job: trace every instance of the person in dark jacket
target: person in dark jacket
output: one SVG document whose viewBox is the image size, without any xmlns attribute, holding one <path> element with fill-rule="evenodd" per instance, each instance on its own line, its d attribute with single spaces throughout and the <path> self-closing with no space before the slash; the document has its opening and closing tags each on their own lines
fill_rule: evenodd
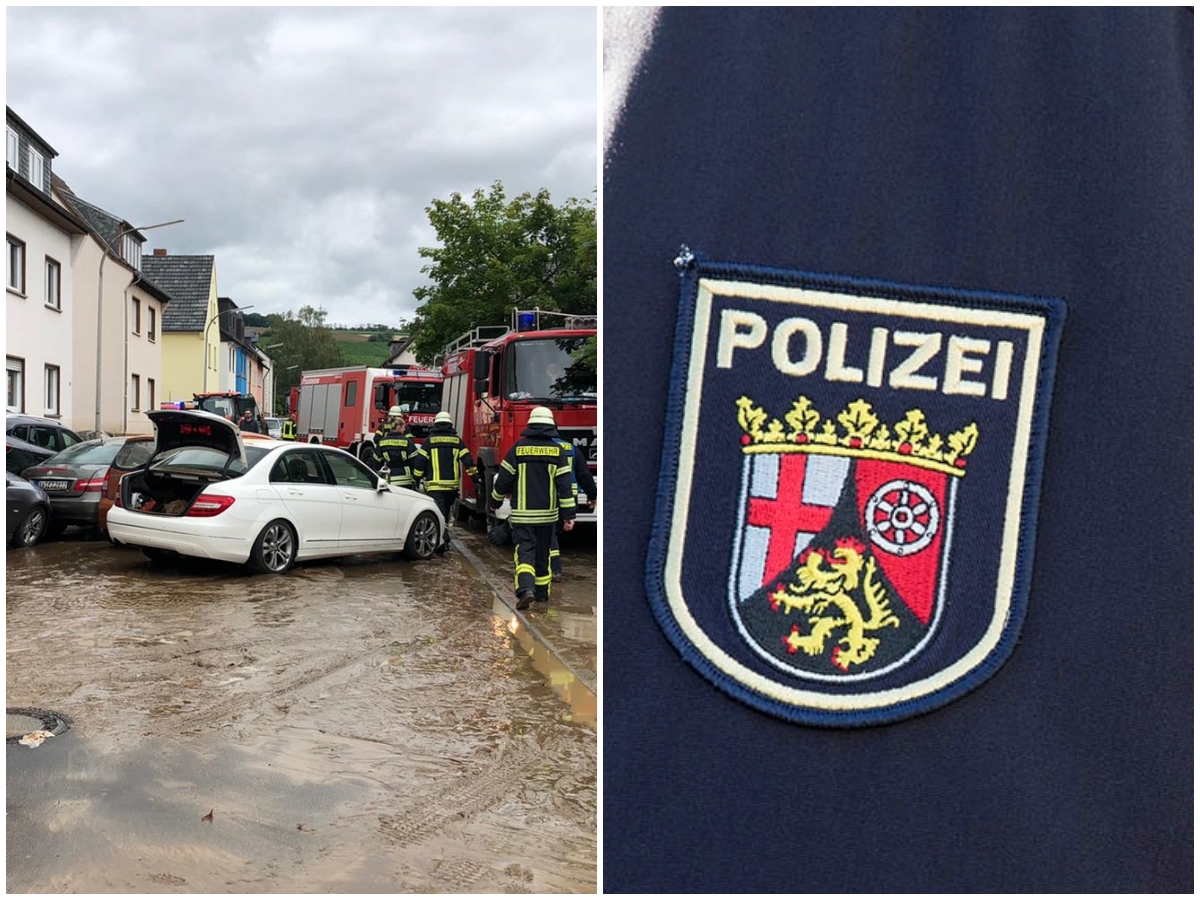
<svg viewBox="0 0 1200 900">
<path fill-rule="evenodd" d="M 521 439 L 511 447 L 499 469 L 490 500 L 494 508 L 500 506 L 507 495 L 511 497 L 510 521 L 513 527 L 515 586 L 518 600 L 517 609 L 527 609 L 533 601 L 548 602 L 552 578 L 550 570 L 550 549 L 559 520 L 567 531 L 573 529 L 576 503 L 572 488 L 571 467 L 565 450 L 557 441 L 557 432 L 553 415 L 548 408 L 539 406 L 532 411 Z"/>
<path fill-rule="evenodd" d="M 581 489 L 587 498 L 587 509 L 593 509 L 596 501 L 596 485 L 594 477 L 584 460 L 571 441 L 558 437 L 557 441 L 564 449 L 571 461 L 572 481 L 573 494 L 576 500 L 577 511 L 581 506 L 580 499 Z M 551 547 L 550 560 L 552 577 L 554 581 L 562 580 L 563 568 L 560 546 L 560 526 L 555 532 Z"/>
<path fill-rule="evenodd" d="M 392 406 L 389 415 L 375 435 L 375 452 L 380 464 L 379 469 L 387 468 L 389 483 L 396 486 L 412 488 L 416 481 L 412 469 L 418 453 L 418 448 L 412 436 L 408 433 L 403 411 L 399 406 Z"/>
<path fill-rule="evenodd" d="M 443 552 L 450 548 L 450 535 L 451 513 L 454 501 L 457 497 L 463 471 L 470 477 L 474 477 L 477 468 L 471 463 L 469 450 L 455 430 L 449 412 L 438 412 L 423 448 L 418 448 L 414 464 L 414 476 L 425 481 L 425 490 L 441 511 L 446 525 L 444 542 L 439 552 Z"/>
<path fill-rule="evenodd" d="M 259 433 L 259 428 L 250 410 L 246 409 L 243 414 L 242 417 L 238 422 L 239 429 L 243 432 Z"/>
</svg>

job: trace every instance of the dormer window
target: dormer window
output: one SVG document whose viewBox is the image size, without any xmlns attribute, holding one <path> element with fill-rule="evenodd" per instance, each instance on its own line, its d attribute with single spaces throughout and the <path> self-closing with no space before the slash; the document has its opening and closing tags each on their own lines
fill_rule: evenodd
<svg viewBox="0 0 1200 900">
<path fill-rule="evenodd" d="M 17 132 L 10 127 L 6 127 L 6 154 L 7 166 L 15 171 L 19 171 L 19 145 Z"/>
<path fill-rule="evenodd" d="M 40 190 L 44 190 L 44 159 L 42 155 L 31 147 L 29 150 L 29 180 L 34 186 Z"/>
<path fill-rule="evenodd" d="M 141 253 L 142 242 L 138 241 L 132 234 L 123 235 L 121 253 L 122 259 L 130 265 L 136 270 L 140 271 L 141 267 L 142 251 Z"/>
</svg>

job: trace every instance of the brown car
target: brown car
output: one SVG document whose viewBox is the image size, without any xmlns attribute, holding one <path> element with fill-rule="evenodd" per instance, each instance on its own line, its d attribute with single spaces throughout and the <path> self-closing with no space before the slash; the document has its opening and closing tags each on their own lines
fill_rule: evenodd
<svg viewBox="0 0 1200 900">
<path fill-rule="evenodd" d="M 98 509 L 98 526 L 103 534 L 107 534 L 106 524 L 108 511 L 113 506 L 119 491 L 120 480 L 126 473 L 145 464 L 152 454 L 154 447 L 154 435 L 133 435 L 124 438 L 124 445 L 112 462 L 105 478 Z"/>
</svg>

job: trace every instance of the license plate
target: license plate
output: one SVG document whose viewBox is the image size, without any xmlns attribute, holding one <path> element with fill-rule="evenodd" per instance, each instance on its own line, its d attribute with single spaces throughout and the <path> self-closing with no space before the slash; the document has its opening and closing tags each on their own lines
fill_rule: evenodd
<svg viewBox="0 0 1200 900">
<path fill-rule="evenodd" d="M 44 492 L 64 492 L 70 489 L 71 482 L 68 480 L 43 480 L 38 483 Z"/>
</svg>

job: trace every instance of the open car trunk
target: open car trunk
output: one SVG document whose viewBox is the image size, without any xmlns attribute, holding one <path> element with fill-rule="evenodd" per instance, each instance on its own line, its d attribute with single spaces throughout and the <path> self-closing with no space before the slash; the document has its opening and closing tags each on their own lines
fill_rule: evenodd
<svg viewBox="0 0 1200 900">
<path fill-rule="evenodd" d="M 210 478 L 199 475 L 170 474 L 143 469 L 129 474 L 121 482 L 122 504 L 128 509 L 142 513 L 171 516 L 183 516 L 196 498 L 208 485 L 226 479 L 223 475 Z"/>
<path fill-rule="evenodd" d="M 201 411 L 155 410 L 148 414 L 155 428 L 155 450 L 146 465 L 126 475 L 120 485 L 121 504 L 128 510 L 153 515 L 184 516 L 197 497 L 209 486 L 244 474 L 248 468 L 247 454 L 237 427 L 223 418 Z"/>
</svg>

